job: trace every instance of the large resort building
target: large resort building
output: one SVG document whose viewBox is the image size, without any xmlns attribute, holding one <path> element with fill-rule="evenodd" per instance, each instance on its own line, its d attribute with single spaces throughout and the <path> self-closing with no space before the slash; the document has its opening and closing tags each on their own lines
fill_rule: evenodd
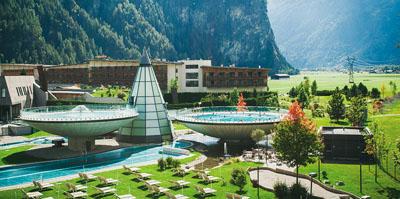
<svg viewBox="0 0 400 199">
<path fill-rule="evenodd" d="M 178 79 L 178 92 L 225 92 L 230 90 L 235 87 L 241 90 L 246 90 L 251 91 L 255 88 L 258 90 L 264 90 L 267 86 L 268 74 L 269 70 L 265 68 L 255 68 L 228 66 L 212 66 L 211 60 L 182 60 L 175 62 L 160 61 L 154 60 L 152 63 L 160 88 L 163 93 L 169 92 L 171 80 Z M 120 86 L 130 87 L 132 79 L 134 79 L 139 64 L 139 60 L 121 60 L 93 59 L 81 64 L 65 65 L 49 65 L 43 66 L 44 73 L 49 84 L 79 84 L 95 86 L 119 85 Z M 38 81 L 39 79 L 38 75 L 42 75 L 40 66 L 36 65 L 18 64 L 0 64 L 1 71 L 1 75 L 20 75 L 22 70 L 28 75 L 34 75 Z"/>
</svg>

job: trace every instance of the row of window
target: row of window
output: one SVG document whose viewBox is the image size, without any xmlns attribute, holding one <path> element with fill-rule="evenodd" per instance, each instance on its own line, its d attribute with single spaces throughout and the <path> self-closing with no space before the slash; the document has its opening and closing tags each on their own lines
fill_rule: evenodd
<svg viewBox="0 0 400 199">
<path fill-rule="evenodd" d="M 16 87 L 17 95 L 19 96 L 23 96 L 28 95 L 33 93 L 32 88 L 31 86 L 23 86 L 21 87 Z"/>
<path fill-rule="evenodd" d="M 218 77 L 216 76 L 223 77 L 237 77 L 236 74 L 236 72 L 231 72 L 227 73 L 223 72 L 218 72 L 220 73 L 216 74 L 213 72 L 209 72 L 208 75 L 210 77 Z M 263 73 L 259 71 L 260 72 L 247 72 L 247 76 L 251 77 L 255 76 L 262 77 Z M 238 77 L 244 77 L 244 73 L 242 72 L 238 72 Z"/>
</svg>

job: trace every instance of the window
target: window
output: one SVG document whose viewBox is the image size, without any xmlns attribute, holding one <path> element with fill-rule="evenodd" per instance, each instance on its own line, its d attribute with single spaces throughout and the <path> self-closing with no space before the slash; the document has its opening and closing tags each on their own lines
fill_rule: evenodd
<svg viewBox="0 0 400 199">
<path fill-rule="evenodd" d="M 178 68 L 176 68 L 175 71 L 176 75 L 178 72 Z"/>
<path fill-rule="evenodd" d="M 20 96 L 20 93 L 18 87 L 16 87 L 17 95 Z"/>
<path fill-rule="evenodd" d="M 224 77 L 224 72 L 220 72 L 219 75 L 220 77 Z"/>
<path fill-rule="evenodd" d="M 198 87 L 198 81 L 186 81 L 186 87 Z"/>
<path fill-rule="evenodd" d="M 198 73 L 186 73 L 186 79 L 198 79 Z"/>
<path fill-rule="evenodd" d="M 26 87 L 21 88 L 23 89 L 23 94 L 26 95 L 27 95 Z"/>
<path fill-rule="evenodd" d="M 230 72 L 229 75 L 229 77 L 233 78 L 234 76 L 235 78 L 235 72 Z"/>
<path fill-rule="evenodd" d="M 258 76 L 261 77 L 262 76 L 262 72 L 258 72 Z"/>
<path fill-rule="evenodd" d="M 248 72 L 248 76 L 251 77 L 253 76 L 253 73 L 252 72 Z"/>
<path fill-rule="evenodd" d="M 214 75 L 214 73 L 213 72 L 209 72 L 208 75 L 209 77 L 213 77 Z"/>
<path fill-rule="evenodd" d="M 1 97 L 4 98 L 6 97 L 6 90 L 7 89 L 3 88 L 1 90 Z"/>
<path fill-rule="evenodd" d="M 239 77 L 243 77 L 243 72 L 239 72 L 238 75 Z"/>
<path fill-rule="evenodd" d="M 197 69 L 200 67 L 197 65 L 186 65 L 185 68 L 188 69 Z"/>
</svg>

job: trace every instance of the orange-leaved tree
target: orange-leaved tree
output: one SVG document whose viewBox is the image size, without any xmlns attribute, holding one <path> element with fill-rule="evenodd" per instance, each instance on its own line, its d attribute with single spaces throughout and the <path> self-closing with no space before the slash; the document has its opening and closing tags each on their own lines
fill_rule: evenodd
<svg viewBox="0 0 400 199">
<path fill-rule="evenodd" d="M 273 146 L 277 153 L 277 158 L 282 161 L 286 163 L 289 167 L 296 167 L 296 171 L 297 175 L 296 179 L 296 183 L 298 183 L 298 170 L 299 166 L 305 166 L 316 161 L 311 157 L 318 154 L 322 151 L 323 147 L 320 136 L 317 134 L 316 127 L 315 123 L 307 118 L 304 113 L 301 107 L 296 100 L 290 107 L 287 116 L 279 124 L 274 127 Z"/>
</svg>

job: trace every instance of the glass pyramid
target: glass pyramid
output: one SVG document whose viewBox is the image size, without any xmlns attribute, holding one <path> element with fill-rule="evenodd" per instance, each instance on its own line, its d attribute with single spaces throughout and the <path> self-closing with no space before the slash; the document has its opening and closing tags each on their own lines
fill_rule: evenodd
<svg viewBox="0 0 400 199">
<path fill-rule="evenodd" d="M 135 119 L 130 127 L 123 127 L 120 129 L 119 140 L 123 142 L 129 142 L 140 143 L 145 142 L 160 143 L 163 141 L 172 139 L 172 124 L 168 117 L 164 99 L 158 84 L 150 59 L 146 50 L 144 50 L 141 58 L 139 67 L 138 67 L 135 79 L 129 99 L 129 106 L 136 109 L 139 114 L 139 116 Z"/>
</svg>

